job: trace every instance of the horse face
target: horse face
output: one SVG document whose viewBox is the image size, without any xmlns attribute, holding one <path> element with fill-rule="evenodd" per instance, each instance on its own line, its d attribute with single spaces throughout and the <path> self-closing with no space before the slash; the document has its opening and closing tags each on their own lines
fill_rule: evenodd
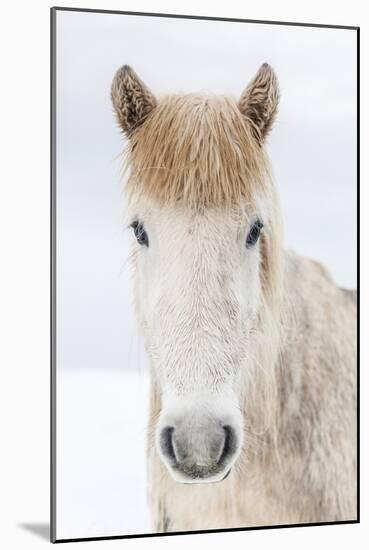
<svg viewBox="0 0 369 550">
<path fill-rule="evenodd" d="M 187 482 L 219 481 L 225 477 L 239 455 L 243 440 L 243 422 L 240 410 L 240 387 L 244 388 L 244 374 L 241 367 L 251 353 L 249 339 L 256 322 L 261 299 L 260 280 L 260 236 L 263 222 L 256 213 L 215 208 L 192 211 L 180 206 L 159 206 L 147 201 L 142 205 L 137 204 L 131 214 L 134 252 L 136 306 L 155 377 L 161 390 L 162 408 L 156 429 L 156 444 L 161 457 L 176 480 Z"/>
<path fill-rule="evenodd" d="M 276 266 L 275 228 L 272 229 L 273 215 L 263 215 L 260 206 L 272 210 L 276 201 L 271 189 L 267 190 L 263 145 L 276 114 L 279 94 L 276 75 L 269 65 L 264 64 L 236 102 L 225 98 L 206 98 L 195 95 L 157 99 L 129 66 L 120 67 L 113 80 L 111 95 L 118 122 L 129 142 L 129 158 L 132 170 L 129 180 L 131 225 L 135 238 L 135 289 L 137 309 L 156 384 L 161 390 L 161 411 L 156 428 L 156 443 L 159 454 L 175 479 L 184 482 L 209 482 L 223 480 L 239 456 L 243 442 L 242 392 L 247 392 L 248 379 L 255 386 L 252 370 L 259 361 L 253 360 L 258 322 L 266 297 L 272 303 Z M 263 261 L 259 237 L 264 225 L 266 230 Z M 269 193 L 269 200 L 255 199 L 258 193 Z"/>
</svg>

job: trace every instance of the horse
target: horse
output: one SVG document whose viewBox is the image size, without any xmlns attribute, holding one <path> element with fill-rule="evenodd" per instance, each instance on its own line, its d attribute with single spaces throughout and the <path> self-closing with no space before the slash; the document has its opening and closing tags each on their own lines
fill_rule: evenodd
<svg viewBox="0 0 369 550">
<path fill-rule="evenodd" d="M 133 239 L 134 307 L 150 365 L 150 400 L 147 447 L 148 495 L 154 531 L 159 533 L 356 520 L 356 429 L 356 293 L 337 286 L 324 266 L 283 247 L 281 210 L 265 143 L 277 114 L 280 94 L 275 70 L 265 62 L 238 98 L 208 93 L 172 94 L 156 97 L 130 66 L 124 65 L 115 73 L 111 87 L 111 97 L 117 121 L 126 143 L 124 151 L 125 180 L 124 197 Z"/>
</svg>

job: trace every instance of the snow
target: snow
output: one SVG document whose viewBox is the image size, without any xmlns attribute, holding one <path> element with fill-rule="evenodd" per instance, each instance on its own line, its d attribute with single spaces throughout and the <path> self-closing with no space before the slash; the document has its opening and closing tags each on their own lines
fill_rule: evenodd
<svg viewBox="0 0 369 550">
<path fill-rule="evenodd" d="M 146 373 L 112 369 L 97 369 L 80 368 L 76 369 L 59 369 L 57 376 L 57 539 L 132 534 L 151 532 L 150 519 L 146 498 L 146 464 L 145 459 L 147 406 L 148 402 L 148 377 Z"/>
</svg>

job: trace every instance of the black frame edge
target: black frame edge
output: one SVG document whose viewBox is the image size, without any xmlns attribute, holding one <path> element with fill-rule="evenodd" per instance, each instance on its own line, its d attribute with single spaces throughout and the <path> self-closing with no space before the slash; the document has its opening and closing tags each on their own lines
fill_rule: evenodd
<svg viewBox="0 0 369 550">
<path fill-rule="evenodd" d="M 216 529 L 185 531 L 181 531 L 158 533 L 145 533 L 139 534 L 119 535 L 104 537 L 90 537 L 80 538 L 58 539 L 53 542 L 58 543 L 83 542 L 90 541 L 113 540 L 139 538 L 148 538 L 187 535 L 209 534 L 233 532 L 238 532 L 281 529 L 292 528 L 312 527 L 344 525 L 351 524 L 359 524 L 360 522 L 356 519 L 354 520 L 350 520 L 326 522 L 295 524 L 287 524 L 263 526 L 246 527 L 242 527 L 222 529 Z"/>
<path fill-rule="evenodd" d="M 56 9 L 51 7 L 50 12 L 50 263 L 50 368 L 50 481 L 50 542 L 56 542 Z"/>
<path fill-rule="evenodd" d="M 115 10 L 83 8 L 56 6 L 51 8 L 60 11 L 67 11 L 89 13 L 109 14 L 124 15 L 139 16 L 162 17 L 167 18 L 190 19 L 216 21 L 224 21 L 246 23 L 264 24 L 273 25 L 292 26 L 307 27 L 326 28 L 348 30 L 357 30 L 359 26 L 352 26 L 316 23 L 287 22 L 266 20 L 246 19 L 237 18 L 215 17 L 199 15 L 160 13 Z"/>
<path fill-rule="evenodd" d="M 356 261 L 357 265 L 357 519 L 360 524 L 360 445 L 360 27 L 356 29 L 357 37 L 356 51 L 357 59 L 357 142 L 357 165 L 356 170 L 357 184 L 357 204 L 356 208 L 357 224 L 356 231 L 357 257 Z"/>
</svg>

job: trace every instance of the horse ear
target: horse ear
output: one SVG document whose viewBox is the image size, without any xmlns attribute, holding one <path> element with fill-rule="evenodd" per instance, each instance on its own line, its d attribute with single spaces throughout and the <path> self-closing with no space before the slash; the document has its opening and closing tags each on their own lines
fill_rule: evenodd
<svg viewBox="0 0 369 550">
<path fill-rule="evenodd" d="M 130 136 L 136 128 L 142 124 L 147 116 L 156 105 L 156 99 L 130 66 L 124 64 L 116 73 L 113 80 L 111 88 L 111 98 L 117 117 L 118 123 L 127 136 Z"/>
<path fill-rule="evenodd" d="M 254 78 L 244 91 L 241 96 L 238 104 L 241 111 L 252 123 L 253 129 L 258 140 L 262 143 L 265 139 L 273 124 L 277 111 L 279 100 L 279 90 L 278 81 L 275 73 L 271 66 L 264 62 Z"/>
</svg>

